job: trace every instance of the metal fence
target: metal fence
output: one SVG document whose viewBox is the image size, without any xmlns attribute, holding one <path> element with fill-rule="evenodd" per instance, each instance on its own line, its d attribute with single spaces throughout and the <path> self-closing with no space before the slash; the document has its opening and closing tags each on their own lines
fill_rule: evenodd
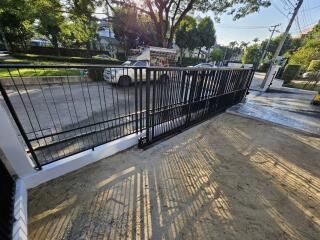
<svg viewBox="0 0 320 240">
<path fill-rule="evenodd" d="M 254 69 L 234 69 L 230 68 L 204 69 L 176 68 L 165 69 L 153 68 L 149 68 L 146 89 L 146 137 L 140 140 L 140 146 L 144 146 L 173 133 L 178 132 L 210 117 L 241 101 L 246 94 L 251 83 L 254 73 Z"/>
<path fill-rule="evenodd" d="M 180 130 L 204 119 L 240 101 L 245 95 L 250 84 L 254 71 L 250 69 L 233 69 L 227 68 L 207 69 L 185 68 L 152 68 L 138 67 L 89 65 L 73 66 L 66 66 L 0 65 L 0 89 L 5 105 L 10 113 L 26 145 L 26 149 L 39 169 L 44 165 L 75 154 L 115 140 L 128 135 L 146 130 L 146 137 L 139 142 L 142 147 L 168 134 Z"/>
</svg>

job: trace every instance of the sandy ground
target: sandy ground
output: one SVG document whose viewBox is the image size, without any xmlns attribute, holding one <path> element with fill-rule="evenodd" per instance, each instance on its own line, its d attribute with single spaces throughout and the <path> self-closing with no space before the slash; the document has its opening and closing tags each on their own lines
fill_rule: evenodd
<svg viewBox="0 0 320 240">
<path fill-rule="evenodd" d="M 215 118 L 144 151 L 134 148 L 98 162 L 33 189 L 29 193 L 29 238 L 38 240 L 47 239 L 241 239 L 320 239 L 320 139 L 257 121 L 227 114 L 223 114 Z"/>
</svg>

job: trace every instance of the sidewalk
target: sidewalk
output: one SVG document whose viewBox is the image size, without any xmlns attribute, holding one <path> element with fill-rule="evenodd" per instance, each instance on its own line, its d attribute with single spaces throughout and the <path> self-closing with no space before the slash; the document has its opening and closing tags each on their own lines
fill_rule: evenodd
<svg viewBox="0 0 320 240">
<path fill-rule="evenodd" d="M 265 92 L 253 91 L 251 90 L 245 103 L 241 103 L 232 107 L 227 111 L 230 113 L 236 114 L 256 119 L 270 122 L 308 133 L 318 135 L 320 136 L 320 107 L 312 105 L 310 103 L 314 96 L 310 91 L 297 91 L 287 92 L 275 91 Z"/>
</svg>

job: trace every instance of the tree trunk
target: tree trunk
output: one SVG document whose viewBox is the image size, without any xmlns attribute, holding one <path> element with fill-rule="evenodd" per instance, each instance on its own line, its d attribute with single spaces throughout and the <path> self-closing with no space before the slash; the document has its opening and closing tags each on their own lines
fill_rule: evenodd
<svg viewBox="0 0 320 240">
<path fill-rule="evenodd" d="M 197 58 L 199 60 L 200 55 L 201 51 L 201 47 L 200 46 Z"/>
<path fill-rule="evenodd" d="M 56 50 L 58 56 L 60 56 L 60 53 L 58 44 L 58 40 L 56 34 L 52 34 L 52 43 L 54 47 Z"/>
<path fill-rule="evenodd" d="M 5 46 L 6 50 L 9 51 L 11 50 L 9 45 L 7 41 L 5 36 L 4 31 L 1 24 L 0 25 L 0 31 L 1 37 Z"/>
</svg>

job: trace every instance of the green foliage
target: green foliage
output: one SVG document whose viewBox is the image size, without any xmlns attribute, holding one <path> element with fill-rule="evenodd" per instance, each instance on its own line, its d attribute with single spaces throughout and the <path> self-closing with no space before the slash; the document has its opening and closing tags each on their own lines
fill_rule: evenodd
<svg viewBox="0 0 320 240">
<path fill-rule="evenodd" d="M 159 42 L 156 36 L 154 28 L 151 23 L 149 18 L 143 15 L 139 15 L 136 9 L 128 7 L 118 8 L 114 9 L 114 17 L 112 22 L 112 26 L 115 37 L 122 45 L 127 51 L 132 48 L 136 48 L 137 46 L 145 44 L 155 46 L 159 46 Z"/>
<path fill-rule="evenodd" d="M 260 58 L 262 54 L 262 50 L 260 46 L 260 44 L 254 44 L 246 48 L 242 57 L 242 63 L 247 64 L 245 63 L 249 63 L 253 64 L 254 68 L 256 68 L 258 67 Z"/>
<path fill-rule="evenodd" d="M 65 19 L 63 15 L 62 14 L 62 5 L 61 5 L 59 0 L 50 0 L 52 1 L 44 0 L 36 0 L 34 5 L 36 10 L 35 13 L 35 18 L 39 20 L 39 21 L 36 28 L 39 33 L 47 37 L 50 41 L 54 47 L 58 48 L 59 38 L 61 31 L 61 25 L 64 23 Z"/>
<path fill-rule="evenodd" d="M 183 67 L 192 66 L 197 64 L 203 62 L 203 60 L 196 58 L 192 58 L 187 57 L 183 58 L 181 62 L 178 63 L 178 66 Z"/>
<path fill-rule="evenodd" d="M 200 40 L 198 32 L 196 19 L 195 19 L 191 16 L 186 16 L 182 21 L 176 33 L 176 43 L 179 47 L 181 51 L 181 55 L 183 58 L 183 50 L 188 48 L 191 52 L 192 51 L 197 47 L 199 46 L 200 42 Z"/>
<path fill-rule="evenodd" d="M 205 47 L 206 49 L 210 49 L 216 43 L 216 39 L 215 30 L 213 22 L 210 17 L 206 17 L 202 19 L 201 19 L 198 25 L 198 32 L 200 40 L 200 47 Z"/>
<path fill-rule="evenodd" d="M 140 13 L 149 17 L 154 27 L 157 38 L 161 47 L 171 47 L 172 45 L 175 34 L 181 22 L 188 13 L 198 10 L 204 12 L 213 11 L 218 19 L 221 14 L 226 13 L 233 16 L 234 20 L 238 19 L 252 13 L 259 11 L 260 8 L 270 6 L 270 0 L 232 0 L 228 1 L 214 0 L 204 0 L 198 1 L 194 0 L 168 1 L 161 0 L 157 1 L 140 1 L 124 0 L 122 1 L 107 1 L 110 7 L 114 12 L 120 3 L 122 7 L 130 7 L 139 10 Z"/>
<path fill-rule="evenodd" d="M 8 43 L 11 48 L 15 45 L 26 47 L 26 42 L 32 37 L 33 33 L 33 28 L 32 24 L 34 20 L 33 15 L 33 9 L 30 0 L 1 0 L 0 9 L 0 29 L 5 37 L 5 39 Z"/>
<path fill-rule="evenodd" d="M 282 77 L 285 82 L 285 83 L 289 83 L 290 81 L 295 79 L 298 75 L 300 73 L 301 65 L 293 64 L 288 64 L 285 68 L 284 72 L 283 73 Z"/>
<path fill-rule="evenodd" d="M 316 71 L 320 71 L 320 60 L 312 60 L 308 68 L 308 71 L 313 71 L 311 72 Z"/>
<path fill-rule="evenodd" d="M 102 81 L 104 80 L 103 75 L 103 73 L 104 69 L 98 68 L 88 68 L 88 74 L 89 78 L 93 80 L 94 81 Z"/>
<path fill-rule="evenodd" d="M 317 24 L 313 29 L 305 38 L 302 43 L 302 46 L 295 52 L 291 55 L 289 62 L 289 64 L 300 64 L 302 67 L 302 71 L 306 71 L 309 65 L 312 60 L 319 60 L 320 58 L 320 24 Z"/>
<path fill-rule="evenodd" d="M 259 66 L 258 71 L 261 72 L 262 72 L 266 73 L 268 70 L 270 65 L 269 61 L 268 63 L 265 62 L 264 64 L 263 62 L 261 66 Z"/>
<path fill-rule="evenodd" d="M 214 48 L 211 53 L 211 57 L 210 55 L 212 61 L 222 61 L 224 56 L 224 52 L 222 48 Z"/>
</svg>

